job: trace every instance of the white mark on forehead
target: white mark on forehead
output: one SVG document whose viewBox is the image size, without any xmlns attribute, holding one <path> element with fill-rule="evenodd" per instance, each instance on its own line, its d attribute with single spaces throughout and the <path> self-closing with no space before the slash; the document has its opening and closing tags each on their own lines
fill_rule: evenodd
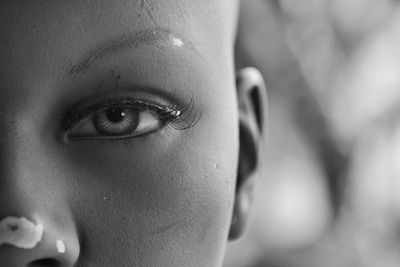
<svg viewBox="0 0 400 267">
<path fill-rule="evenodd" d="M 23 217 L 19 218 L 10 216 L 11 217 L 7 217 L 0 221 L 0 245 L 4 244 L 8 244 L 20 248 L 27 249 L 31 249 L 35 247 L 42 240 L 43 232 L 43 224 L 36 224 Z"/>
<path fill-rule="evenodd" d="M 62 253 L 61 254 L 65 253 L 66 249 L 64 242 L 61 240 L 57 240 L 56 243 L 56 245 L 58 253 Z"/>
<path fill-rule="evenodd" d="M 181 39 L 176 37 L 172 37 L 173 45 L 179 47 L 183 46 L 184 44 L 184 43 Z"/>
</svg>

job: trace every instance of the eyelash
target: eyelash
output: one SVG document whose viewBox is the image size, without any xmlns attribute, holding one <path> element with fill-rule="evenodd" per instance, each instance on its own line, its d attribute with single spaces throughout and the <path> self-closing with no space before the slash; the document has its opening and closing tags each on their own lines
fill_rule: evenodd
<svg viewBox="0 0 400 267">
<path fill-rule="evenodd" d="M 140 100 L 125 96 L 114 99 L 104 99 L 101 101 L 94 104 L 88 108 L 73 108 L 68 111 L 65 116 L 62 124 L 65 132 L 69 131 L 82 121 L 93 116 L 99 111 L 110 108 L 125 108 L 132 109 L 139 112 L 143 112 L 145 109 L 151 111 L 163 124 L 168 125 L 174 129 L 179 130 L 184 130 L 193 127 L 201 119 L 201 114 L 193 114 L 194 110 L 194 97 L 192 96 L 191 101 L 180 110 L 176 105 L 169 105 L 165 106 L 145 100 Z"/>
</svg>

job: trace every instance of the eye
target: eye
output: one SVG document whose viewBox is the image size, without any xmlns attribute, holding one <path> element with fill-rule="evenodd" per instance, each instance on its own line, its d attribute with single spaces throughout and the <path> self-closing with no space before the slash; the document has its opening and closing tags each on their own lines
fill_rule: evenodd
<svg viewBox="0 0 400 267">
<path fill-rule="evenodd" d="M 63 118 L 62 127 L 66 135 L 66 138 L 72 141 L 76 140 L 95 139 L 119 139 L 135 137 L 149 134 L 158 130 L 168 125 L 175 130 L 184 130 L 193 127 L 199 120 L 201 116 L 194 113 L 194 99 L 192 97 L 189 103 L 180 107 L 167 101 L 162 101 L 134 98 L 127 96 L 123 96 L 115 98 L 104 98 L 90 106 L 85 105 L 83 100 L 67 111 Z"/>
<path fill-rule="evenodd" d="M 85 139 L 115 139 L 139 136 L 151 133 L 161 128 L 166 122 L 158 115 L 156 111 L 144 106 L 120 106 L 116 105 L 98 109 L 92 114 L 83 119 L 70 129 L 67 137 L 72 140 Z"/>
</svg>

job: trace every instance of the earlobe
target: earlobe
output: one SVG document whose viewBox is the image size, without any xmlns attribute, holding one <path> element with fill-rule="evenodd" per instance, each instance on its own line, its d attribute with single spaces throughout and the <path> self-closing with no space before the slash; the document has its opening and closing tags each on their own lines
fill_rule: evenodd
<svg viewBox="0 0 400 267">
<path fill-rule="evenodd" d="M 229 237 L 230 241 L 239 238 L 243 233 L 246 227 L 252 202 L 254 189 L 254 185 L 256 178 L 259 174 L 260 170 L 260 158 L 262 153 L 264 134 L 264 129 L 266 125 L 267 96 L 264 82 L 259 70 L 252 68 L 247 68 L 240 70 L 237 74 L 237 90 L 239 109 L 239 122 L 240 146 L 236 188 L 236 194 Z"/>
</svg>

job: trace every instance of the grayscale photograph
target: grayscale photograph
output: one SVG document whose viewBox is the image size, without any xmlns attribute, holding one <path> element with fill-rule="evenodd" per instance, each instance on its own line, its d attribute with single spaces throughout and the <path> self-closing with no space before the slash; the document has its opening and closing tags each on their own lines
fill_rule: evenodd
<svg viewBox="0 0 400 267">
<path fill-rule="evenodd" d="M 400 55 L 400 1 L 392 0 L 0 0 L 0 267 L 400 267 L 400 117 Z"/>
</svg>

